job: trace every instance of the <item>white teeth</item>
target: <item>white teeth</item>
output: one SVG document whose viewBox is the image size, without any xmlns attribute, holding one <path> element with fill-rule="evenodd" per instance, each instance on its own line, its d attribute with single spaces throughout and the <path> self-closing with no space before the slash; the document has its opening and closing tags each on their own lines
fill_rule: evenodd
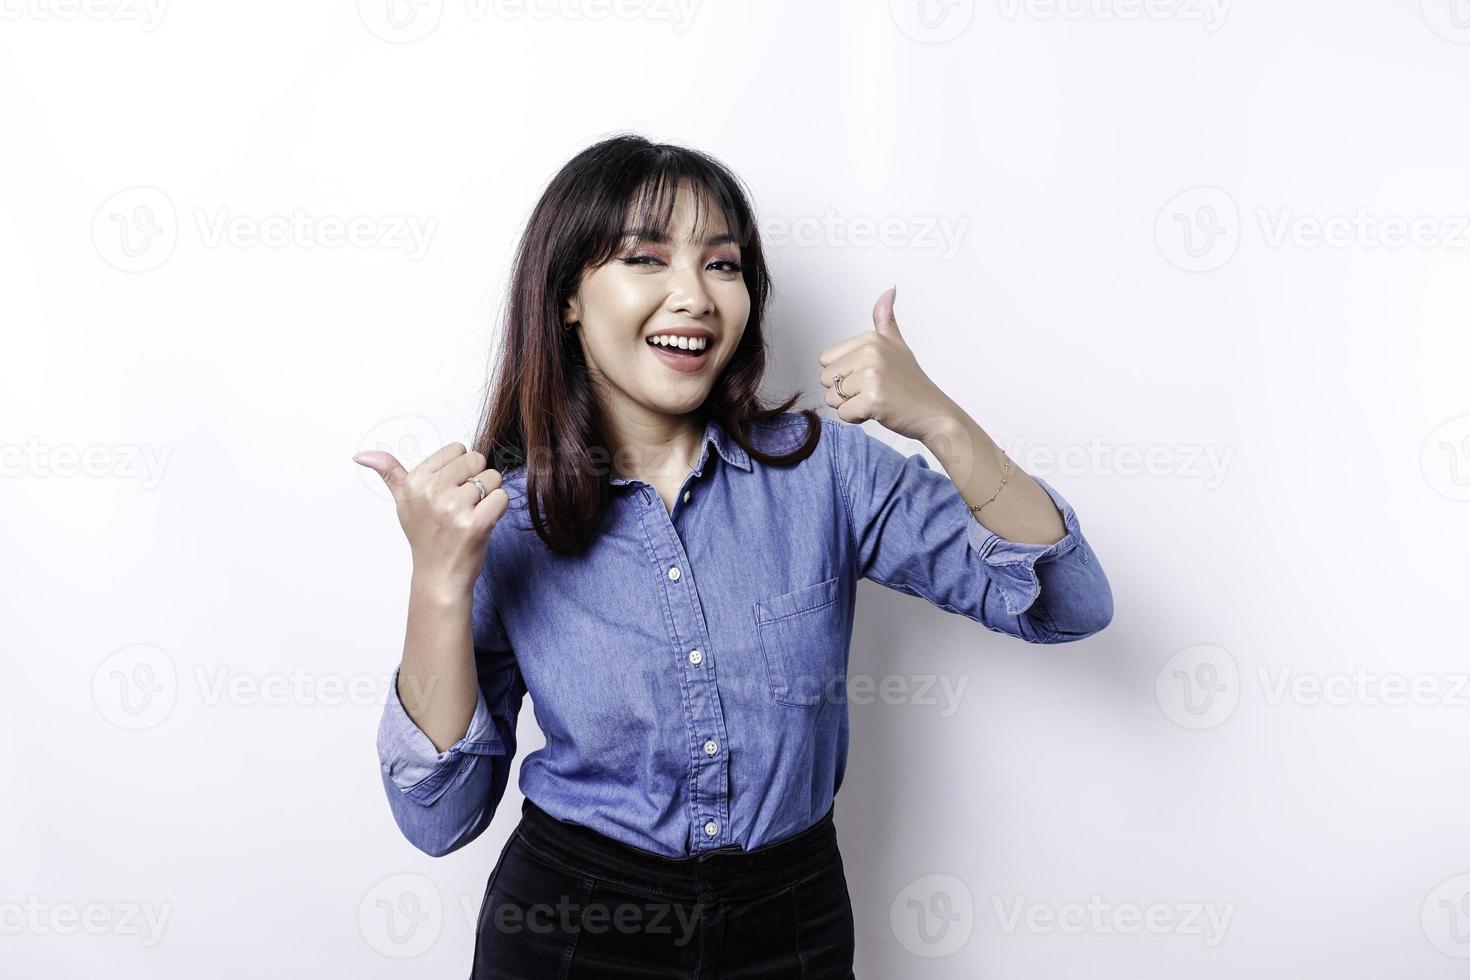
<svg viewBox="0 0 1470 980">
<path fill-rule="evenodd" d="M 650 344 L 668 347 L 677 347 L 681 349 L 696 351 L 704 350 L 707 346 L 707 338 L 697 338 L 679 337 L 671 335 L 661 335 L 647 339 Z"/>
</svg>

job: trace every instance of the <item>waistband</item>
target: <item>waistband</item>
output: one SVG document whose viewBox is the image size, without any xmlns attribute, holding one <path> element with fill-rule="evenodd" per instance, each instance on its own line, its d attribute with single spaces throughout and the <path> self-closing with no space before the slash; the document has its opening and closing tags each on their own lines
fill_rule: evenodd
<svg viewBox="0 0 1470 980">
<path fill-rule="evenodd" d="M 592 829 L 555 818 L 525 796 L 522 806 L 522 818 L 515 831 L 533 850 L 575 872 L 600 878 L 637 892 L 685 901 L 715 898 L 738 899 L 776 892 L 818 871 L 839 857 L 833 814 L 836 802 L 814 825 L 788 838 L 745 850 L 734 844 L 693 855 L 676 858 L 652 852 L 608 837 Z"/>
</svg>

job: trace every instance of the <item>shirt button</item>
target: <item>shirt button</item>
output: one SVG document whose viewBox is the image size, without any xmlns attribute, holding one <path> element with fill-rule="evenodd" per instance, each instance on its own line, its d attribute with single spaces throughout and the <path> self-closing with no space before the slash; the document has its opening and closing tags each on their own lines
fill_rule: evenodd
<svg viewBox="0 0 1470 980">
<path fill-rule="evenodd" d="M 718 824 L 712 820 L 705 823 L 704 827 L 704 831 L 707 837 L 714 837 L 718 832 Z"/>
<path fill-rule="evenodd" d="M 715 755 L 718 750 L 718 745 L 716 741 L 711 738 L 704 743 L 704 750 L 706 754 L 711 756 Z"/>
<path fill-rule="evenodd" d="M 702 663 L 703 657 L 702 651 L 698 649 L 693 649 L 688 655 L 689 662 L 693 665 L 698 665 Z"/>
<path fill-rule="evenodd" d="M 680 577 L 681 573 L 678 566 L 674 566 L 669 569 L 668 574 L 669 579 L 673 581 L 678 581 Z"/>
<path fill-rule="evenodd" d="M 686 490 L 683 496 L 683 502 L 688 503 L 690 500 L 692 495 L 692 491 Z"/>
</svg>

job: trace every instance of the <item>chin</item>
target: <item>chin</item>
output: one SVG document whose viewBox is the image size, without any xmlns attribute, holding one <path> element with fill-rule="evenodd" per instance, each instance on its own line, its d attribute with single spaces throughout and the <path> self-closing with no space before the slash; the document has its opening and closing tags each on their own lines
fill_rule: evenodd
<svg viewBox="0 0 1470 980">
<path fill-rule="evenodd" d="M 646 391 L 645 404 L 655 411 L 668 415 L 685 415 L 697 411 L 707 397 L 710 389 L 708 385 L 700 384 L 696 389 L 693 385 L 674 391 L 666 388 L 658 391 Z"/>
</svg>

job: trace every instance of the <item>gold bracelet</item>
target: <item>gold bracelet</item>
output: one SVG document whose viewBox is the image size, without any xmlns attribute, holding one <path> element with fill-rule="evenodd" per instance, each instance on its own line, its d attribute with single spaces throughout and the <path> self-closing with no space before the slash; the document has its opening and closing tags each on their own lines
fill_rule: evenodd
<svg viewBox="0 0 1470 980">
<path fill-rule="evenodd" d="M 978 512 L 989 503 L 994 501 L 1005 485 L 1008 478 L 1011 466 L 1011 459 L 1001 450 L 1002 454 L 1005 459 L 1005 466 L 1003 472 L 1003 477 L 1000 485 L 995 493 L 991 498 L 984 503 L 977 505 L 969 506 L 968 509 L 973 516 L 978 516 Z"/>
</svg>

